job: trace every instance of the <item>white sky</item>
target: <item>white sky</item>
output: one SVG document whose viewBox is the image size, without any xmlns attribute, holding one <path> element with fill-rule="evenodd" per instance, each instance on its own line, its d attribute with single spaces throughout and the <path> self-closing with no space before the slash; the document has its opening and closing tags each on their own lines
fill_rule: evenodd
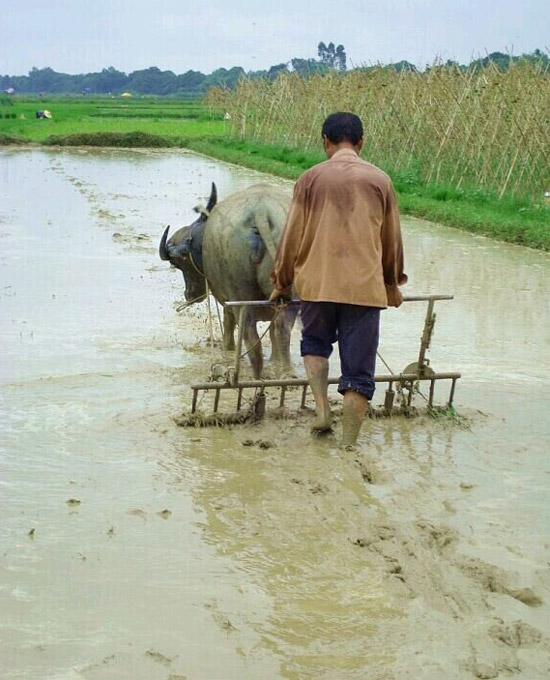
<svg viewBox="0 0 550 680">
<path fill-rule="evenodd" d="M 0 0 L 0 74 L 25 75 L 34 66 L 72 74 L 97 71 L 110 65 L 126 73 L 153 65 L 179 74 L 191 69 L 209 73 L 219 67 L 241 66 L 246 70 L 260 70 L 295 57 L 317 58 L 317 45 L 321 41 L 345 45 L 349 66 L 406 59 L 420 67 L 437 57 L 454 58 L 463 63 L 492 51 L 519 53 L 550 48 L 550 0 L 276 0 L 269 2 L 254 0 L 75 0 Z"/>
</svg>

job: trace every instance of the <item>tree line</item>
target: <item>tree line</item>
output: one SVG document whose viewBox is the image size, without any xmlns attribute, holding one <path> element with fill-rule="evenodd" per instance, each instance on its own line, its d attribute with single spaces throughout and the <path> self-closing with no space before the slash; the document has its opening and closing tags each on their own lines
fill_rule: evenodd
<svg viewBox="0 0 550 680">
<path fill-rule="evenodd" d="M 198 97 L 214 86 L 233 89 L 241 78 L 275 80 L 281 72 L 295 72 L 304 77 L 335 71 L 343 72 L 347 70 L 347 58 L 344 46 L 320 42 L 317 49 L 318 59 L 293 58 L 288 62 L 273 65 L 269 69 L 246 72 L 242 67 L 220 68 L 207 75 L 194 69 L 178 75 L 170 70 L 162 70 L 154 66 L 127 74 L 111 66 L 99 72 L 74 75 L 57 72 L 50 67 L 42 68 L 33 67 L 26 76 L 0 75 L 0 91 L 35 94 L 119 94 L 126 91 L 136 94 L 147 95 L 186 97 Z M 540 63 L 547 70 L 550 66 L 550 60 L 547 54 L 537 49 L 533 53 L 516 56 L 495 52 L 466 64 L 460 64 L 454 61 L 436 62 L 436 66 L 454 67 L 459 69 L 480 68 L 493 64 L 502 70 L 507 70 L 512 63 L 524 60 Z M 416 66 L 404 60 L 383 66 L 400 72 L 404 70 L 417 71 Z M 368 69 L 382 66 L 378 64 L 374 66 L 361 66 L 356 68 Z"/>
</svg>

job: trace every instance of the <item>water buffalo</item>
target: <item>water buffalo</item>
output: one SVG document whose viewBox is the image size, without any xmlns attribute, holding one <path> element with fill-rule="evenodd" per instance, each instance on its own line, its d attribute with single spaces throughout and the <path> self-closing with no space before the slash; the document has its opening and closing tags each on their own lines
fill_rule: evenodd
<svg viewBox="0 0 550 680">
<path fill-rule="evenodd" d="M 190 225 L 179 229 L 168 239 L 169 226 L 164 232 L 159 247 L 160 258 L 168 261 L 182 271 L 185 283 L 185 297 L 189 304 L 203 301 L 207 295 L 207 282 L 213 296 L 222 304 L 234 300 L 266 300 L 273 289 L 270 279 L 276 247 L 283 229 L 291 199 L 291 193 L 281 188 L 264 184 L 255 185 L 232 195 L 217 203 L 217 191 L 214 182 L 206 208 L 195 207 L 200 216 Z M 273 308 L 248 308 L 244 330 L 244 338 L 255 378 L 261 377 L 263 370 L 262 350 L 255 322 L 274 320 L 270 330 L 272 345 L 272 360 L 277 373 L 292 372 L 289 349 L 290 335 L 296 314 L 295 308 L 287 308 L 277 314 Z M 235 350 L 234 335 L 239 310 L 225 306 L 223 337 L 225 350 Z"/>
</svg>

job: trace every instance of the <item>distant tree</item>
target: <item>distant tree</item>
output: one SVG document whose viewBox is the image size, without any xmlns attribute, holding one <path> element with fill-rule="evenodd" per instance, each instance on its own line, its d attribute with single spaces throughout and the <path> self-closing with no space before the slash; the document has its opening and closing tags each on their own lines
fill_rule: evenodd
<svg viewBox="0 0 550 680">
<path fill-rule="evenodd" d="M 316 74 L 325 73 L 328 71 L 328 67 L 324 64 L 319 62 L 312 58 L 308 59 L 294 58 L 291 61 L 292 68 L 295 72 L 304 77 L 310 76 Z"/>
<path fill-rule="evenodd" d="M 267 77 L 269 80 L 274 81 L 280 73 L 284 72 L 288 72 L 288 63 L 281 63 L 276 65 L 271 66 L 267 73 Z"/>
<path fill-rule="evenodd" d="M 474 60 L 470 63 L 470 67 L 479 68 L 485 68 L 492 64 L 496 65 L 501 71 L 507 71 L 513 58 L 507 54 L 499 52 L 493 52 L 485 57 Z"/>
<path fill-rule="evenodd" d="M 204 90 L 213 86 L 233 88 L 237 85 L 238 81 L 246 75 L 244 69 L 241 67 L 234 67 L 230 69 L 219 68 L 206 77 L 202 84 L 202 89 Z"/>
<path fill-rule="evenodd" d="M 340 71 L 346 71 L 347 66 L 346 61 L 347 63 L 347 58 L 346 53 L 344 49 L 344 46 L 340 44 L 336 47 L 336 51 L 335 68 Z"/>
<path fill-rule="evenodd" d="M 53 69 L 49 68 L 38 69 L 37 67 L 32 67 L 28 77 L 29 83 L 29 91 L 37 93 L 42 92 L 51 92 L 56 90 L 54 88 L 57 80 L 58 85 L 60 81 L 58 75 Z"/>
<path fill-rule="evenodd" d="M 548 54 L 543 52 L 539 49 L 535 49 L 532 54 L 524 54 L 517 58 L 518 61 L 527 61 L 536 64 L 540 64 L 541 66 L 549 68 L 550 66 L 550 58 Z"/>
<path fill-rule="evenodd" d="M 322 63 L 327 63 L 328 60 L 329 62 L 330 57 L 328 49 L 326 45 L 322 40 L 318 45 L 318 53 L 319 61 Z"/>
<path fill-rule="evenodd" d="M 114 92 L 118 93 L 128 89 L 128 76 L 111 66 L 103 69 L 100 73 L 91 73 L 85 74 L 82 78 L 82 90 L 89 89 L 90 92 L 104 94 Z"/>
<path fill-rule="evenodd" d="M 387 68 L 392 68 L 399 73 L 403 71 L 417 72 L 415 65 L 405 60 L 403 60 L 398 62 L 394 63 L 388 65 Z"/>
<path fill-rule="evenodd" d="M 143 94 L 147 94 L 166 95 L 176 91 L 178 83 L 176 75 L 171 71 L 162 71 L 157 67 L 152 66 L 146 69 L 135 71 L 129 74 L 127 85 L 127 89 Z"/>
<path fill-rule="evenodd" d="M 177 76 L 176 92 L 188 96 L 198 95 L 201 91 L 202 85 L 207 76 L 199 71 L 190 70 Z"/>
<path fill-rule="evenodd" d="M 27 76 L 0 75 L 0 91 L 12 88 L 18 93 L 79 93 L 87 91 L 99 94 L 129 90 L 142 94 L 200 96 L 210 85 L 234 88 L 245 73 L 241 67 L 219 68 L 209 75 L 191 70 L 179 75 L 171 71 L 162 71 L 154 66 L 127 74 L 110 66 L 99 72 L 72 75 L 56 72 L 51 67 L 41 68 L 33 67 Z M 342 72 L 346 70 L 346 54 L 343 45 L 320 42 L 318 46 L 318 59 L 293 58 L 290 62 L 273 65 L 267 70 L 248 72 L 247 77 L 275 80 L 279 74 L 292 70 L 304 77 L 336 70 Z M 547 51 L 536 49 L 531 53 L 514 56 L 500 52 L 494 52 L 483 58 L 474 59 L 469 65 L 460 65 L 455 60 L 439 61 L 426 67 L 426 71 L 436 68 L 482 69 L 494 64 L 503 71 L 518 63 L 530 63 L 545 69 L 550 73 L 550 57 Z M 416 66 L 405 60 L 385 66 L 399 71 L 416 71 Z M 366 71 L 383 66 L 379 64 L 375 66 L 361 66 L 355 70 Z"/>
<path fill-rule="evenodd" d="M 320 63 L 327 67 L 329 69 L 334 69 L 342 71 L 346 71 L 346 55 L 344 46 L 340 44 L 336 48 L 333 42 L 329 42 L 328 46 L 323 42 L 318 43 L 318 55 Z"/>
<path fill-rule="evenodd" d="M 256 80 L 264 78 L 267 78 L 268 74 L 268 71 L 264 69 L 259 69 L 261 70 L 250 71 L 246 72 L 246 78 L 250 80 Z"/>
</svg>

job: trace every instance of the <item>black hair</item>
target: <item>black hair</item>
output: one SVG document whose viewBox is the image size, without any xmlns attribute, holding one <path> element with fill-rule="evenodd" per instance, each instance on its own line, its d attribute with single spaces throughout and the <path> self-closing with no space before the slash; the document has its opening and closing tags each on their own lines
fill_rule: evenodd
<svg viewBox="0 0 550 680">
<path fill-rule="evenodd" d="M 322 136 L 327 138 L 334 144 L 338 144 L 343 141 L 347 141 L 354 145 L 358 144 L 363 137 L 363 127 L 361 119 L 355 114 L 347 112 L 336 112 L 328 116 L 324 122 L 322 128 Z"/>
</svg>

